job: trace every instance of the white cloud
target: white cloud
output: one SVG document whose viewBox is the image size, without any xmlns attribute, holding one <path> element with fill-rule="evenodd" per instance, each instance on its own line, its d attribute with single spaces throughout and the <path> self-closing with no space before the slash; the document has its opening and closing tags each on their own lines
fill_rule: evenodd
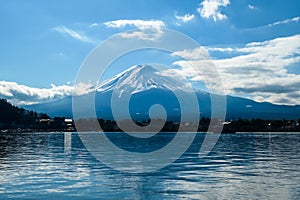
<svg viewBox="0 0 300 200">
<path fill-rule="evenodd" d="M 89 37 L 84 34 L 85 33 L 80 33 L 64 26 L 59 26 L 52 29 L 60 33 L 65 34 L 75 39 L 83 42 L 92 43 L 94 44 L 96 42 L 94 41 Z"/>
<path fill-rule="evenodd" d="M 181 51 L 172 53 L 173 56 L 180 56 L 190 61 L 193 60 L 206 60 L 208 58 L 208 54 L 205 48 L 204 47 L 200 47 L 195 49 L 190 50 L 192 49 L 188 49 Z"/>
<path fill-rule="evenodd" d="M 247 96 L 259 101 L 267 101 L 279 104 L 299 104 L 300 100 L 300 75 L 291 73 L 287 69 L 288 66 L 300 64 L 300 34 L 288 37 L 278 38 L 272 40 L 260 42 L 253 42 L 238 48 L 214 48 L 207 47 L 206 49 L 210 52 L 222 52 L 222 56 L 227 53 L 227 57 L 224 58 L 214 59 L 213 62 L 217 69 L 222 79 L 227 94 L 236 95 Z M 203 80 L 203 78 L 191 71 L 191 64 L 199 67 L 199 69 L 207 74 L 205 79 L 213 82 L 215 77 L 208 77 L 210 76 L 207 70 L 213 70 L 210 63 L 203 65 L 203 54 L 199 54 L 202 48 L 187 51 L 177 52 L 177 56 L 179 54 L 187 56 L 188 61 L 181 60 L 174 63 L 183 67 L 180 71 L 189 76 L 194 80 Z"/>
<path fill-rule="evenodd" d="M 9 100 L 13 103 L 17 105 L 24 104 L 32 104 L 49 101 L 62 98 L 66 96 L 72 95 L 73 91 L 73 87 L 64 85 L 60 86 L 56 86 L 53 84 L 51 84 L 51 88 L 36 88 L 30 87 L 13 82 L 0 81 L 0 94 L 1 98 L 5 98 Z"/>
<path fill-rule="evenodd" d="M 176 19 L 181 21 L 185 23 L 190 21 L 194 19 L 195 17 L 195 15 L 191 14 L 186 14 L 182 16 L 180 16 L 176 14 L 175 13 L 175 17 Z"/>
<path fill-rule="evenodd" d="M 140 29 L 151 28 L 161 28 L 165 26 L 164 22 L 163 22 L 159 20 L 124 20 L 114 20 L 116 21 L 112 21 L 106 22 L 103 24 L 111 28 L 121 28 L 127 26 L 131 26 L 136 27 Z"/>
<path fill-rule="evenodd" d="M 249 3 L 248 8 L 251 10 L 255 10 L 256 8 L 256 7 L 250 4 Z"/>
<path fill-rule="evenodd" d="M 41 103 L 61 99 L 67 96 L 76 95 L 81 95 L 90 92 L 95 89 L 89 84 L 79 83 L 76 88 L 76 91 L 74 91 L 74 86 L 66 85 L 57 86 L 52 83 L 50 88 L 36 88 L 23 85 L 19 84 L 15 82 L 0 81 L 0 98 L 6 98 L 11 102 L 16 105 L 27 105 Z"/>
<path fill-rule="evenodd" d="M 223 20 L 227 18 L 227 16 L 226 15 L 221 13 L 221 8 L 224 7 L 228 6 L 230 4 L 230 0 L 204 0 L 200 5 L 200 6 L 197 10 L 201 17 L 205 18 L 207 19 L 212 18 L 215 22 L 219 20 Z"/>
<path fill-rule="evenodd" d="M 284 24 L 293 23 L 294 21 L 294 23 L 299 21 L 300 19 L 299 15 L 298 17 L 290 18 L 292 19 L 287 19 L 280 21 L 275 22 L 267 25 L 271 27 L 272 26 L 274 26 Z"/>
<path fill-rule="evenodd" d="M 160 37 L 163 33 L 162 27 L 163 28 L 165 27 L 165 23 L 163 21 L 157 20 L 138 20 L 140 19 L 134 20 L 128 20 L 124 19 L 126 20 L 118 20 L 105 22 L 104 25 L 110 28 L 123 28 L 127 26 L 132 27 L 139 29 L 138 31 L 128 32 L 122 33 L 121 35 L 126 38 L 132 38 L 137 37 L 144 40 L 155 40 Z"/>
</svg>

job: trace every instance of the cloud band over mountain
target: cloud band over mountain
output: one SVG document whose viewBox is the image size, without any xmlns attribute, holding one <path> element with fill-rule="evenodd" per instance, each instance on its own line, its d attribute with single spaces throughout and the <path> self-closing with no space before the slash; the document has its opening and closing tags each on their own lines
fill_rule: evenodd
<svg viewBox="0 0 300 200">
<path fill-rule="evenodd" d="M 224 54 L 223 57 L 212 57 L 215 64 L 223 80 L 224 89 L 231 95 L 237 95 L 246 96 L 257 101 L 265 101 L 277 104 L 282 104 L 297 105 L 300 101 L 300 94 L 299 90 L 300 84 L 300 75 L 292 72 L 293 67 L 300 62 L 300 35 L 293 35 L 293 36 L 278 38 L 266 41 L 249 43 L 241 47 L 220 47 L 205 47 L 213 56 L 215 52 Z M 206 70 L 208 66 L 204 66 L 201 62 L 202 58 L 199 53 L 199 49 L 195 49 L 188 51 L 184 51 L 173 53 L 189 59 L 187 62 L 183 60 L 174 62 L 175 65 L 183 66 L 180 73 L 190 76 L 191 79 L 196 80 L 201 80 L 201 77 L 194 73 L 191 64 L 202 67 L 201 70 Z"/>
</svg>

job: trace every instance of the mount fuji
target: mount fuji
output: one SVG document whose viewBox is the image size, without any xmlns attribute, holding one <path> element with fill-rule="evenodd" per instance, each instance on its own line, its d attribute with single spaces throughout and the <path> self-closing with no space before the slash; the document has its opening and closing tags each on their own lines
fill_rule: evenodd
<svg viewBox="0 0 300 200">
<path fill-rule="evenodd" d="M 131 117 L 135 119 L 149 119 L 149 108 L 155 104 L 159 104 L 163 106 L 166 112 L 168 120 L 179 120 L 181 114 L 179 102 L 175 94 L 187 95 L 192 90 L 188 82 L 170 72 L 157 70 L 156 67 L 147 65 L 136 65 L 109 79 L 100 84 L 89 87 L 89 93 L 95 93 L 95 110 L 98 118 L 110 119 L 114 119 L 112 114 L 111 101 L 113 94 L 117 92 L 117 98 L 122 98 L 124 93 L 130 94 L 129 109 Z M 238 97 L 226 96 L 227 106 L 226 119 L 239 118 L 283 119 L 296 119 L 300 118 L 300 106 L 275 105 L 267 102 L 260 103 L 252 100 Z M 70 96 L 59 100 L 47 103 L 24 106 L 24 108 L 40 112 L 46 113 L 51 116 L 63 116 L 72 118 L 72 96 Z M 200 90 L 195 92 L 200 112 L 200 117 L 210 117 L 211 113 L 211 97 L 209 93 Z M 84 98 L 85 94 L 80 97 Z M 123 110 L 120 107 L 120 112 Z"/>
</svg>

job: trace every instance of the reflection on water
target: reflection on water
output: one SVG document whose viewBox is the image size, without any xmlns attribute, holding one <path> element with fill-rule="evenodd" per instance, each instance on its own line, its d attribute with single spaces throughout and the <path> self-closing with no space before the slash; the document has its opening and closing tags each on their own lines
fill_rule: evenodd
<svg viewBox="0 0 300 200">
<path fill-rule="evenodd" d="M 154 173 L 140 174 L 129 174 L 116 171 L 107 167 L 92 157 L 82 144 L 77 133 L 25 133 L 21 134 L 0 134 L 0 199 L 12 198 L 43 199 L 51 198 L 62 199 L 70 197 L 76 198 L 121 199 L 226 199 L 300 199 L 300 134 L 287 133 L 283 134 L 231 134 L 221 135 L 220 139 L 211 153 L 206 157 L 199 160 L 198 153 L 204 134 L 199 133 L 193 144 L 183 156 L 171 165 Z M 168 134 L 162 135 L 154 141 L 140 145 L 130 142 L 127 135 L 122 141 L 122 134 L 109 133 L 109 138 L 119 146 L 139 152 L 139 148 L 155 148 L 170 140 Z M 162 137 L 166 137 L 165 141 Z"/>
</svg>

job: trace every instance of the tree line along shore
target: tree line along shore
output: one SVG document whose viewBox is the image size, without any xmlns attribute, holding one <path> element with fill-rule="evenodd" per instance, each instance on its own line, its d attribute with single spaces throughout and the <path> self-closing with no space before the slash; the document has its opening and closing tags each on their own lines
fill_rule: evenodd
<svg viewBox="0 0 300 200">
<path fill-rule="evenodd" d="M 74 120 L 63 117 L 56 117 L 52 118 L 44 113 L 38 113 L 34 111 L 29 111 L 11 104 L 5 99 L 0 99 L 0 132 L 4 133 L 13 132 L 49 132 L 66 131 L 75 132 L 76 130 Z M 300 132 L 300 119 L 280 119 L 276 120 L 256 119 L 233 119 L 226 121 L 222 121 L 215 119 L 211 119 L 203 116 L 198 122 L 188 122 L 182 123 L 175 121 L 166 121 L 160 132 L 177 132 L 180 125 L 182 130 L 187 132 L 191 131 L 195 131 L 193 127 L 198 127 L 198 132 L 206 132 L 211 124 L 218 124 L 223 126 L 223 133 L 248 132 Z M 107 119 L 98 119 L 98 122 L 101 128 L 104 132 L 122 132 L 116 121 Z M 99 131 L 99 126 L 94 128 L 92 124 L 95 119 L 81 119 L 75 122 L 80 125 L 81 129 L 85 131 Z M 135 124 L 146 127 L 152 120 L 134 120 Z M 118 123 L 126 124 L 127 119 Z M 160 119 L 151 119 L 159 121 Z"/>
</svg>

